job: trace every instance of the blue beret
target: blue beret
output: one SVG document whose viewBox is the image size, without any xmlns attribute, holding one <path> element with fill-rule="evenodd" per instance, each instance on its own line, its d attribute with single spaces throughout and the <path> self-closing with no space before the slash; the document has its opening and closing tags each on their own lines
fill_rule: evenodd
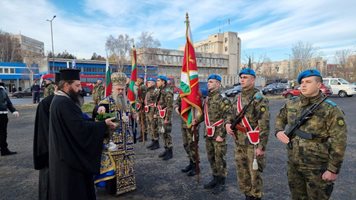
<svg viewBox="0 0 356 200">
<path fill-rule="evenodd" d="M 222 79 L 220 75 L 216 74 L 211 74 L 210 76 L 209 74 L 208 80 L 213 79 L 217 80 L 221 82 Z"/>
<path fill-rule="evenodd" d="M 255 71 L 253 69 L 249 68 L 245 68 L 241 70 L 239 74 L 240 77 L 242 74 L 251 75 L 255 77 L 256 77 Z"/>
<path fill-rule="evenodd" d="M 300 85 L 301 84 L 301 80 L 304 78 L 312 76 L 317 76 L 321 78 L 322 78 L 322 77 L 319 71 L 315 69 L 308 69 L 310 70 L 306 70 L 302 72 L 298 75 L 297 81 Z"/>
<path fill-rule="evenodd" d="M 159 79 L 163 80 L 167 82 L 168 80 L 168 78 L 167 77 L 163 75 L 160 75 L 156 78 Z"/>
<path fill-rule="evenodd" d="M 148 77 L 147 80 L 147 81 L 151 81 L 156 82 L 156 79 L 152 77 Z"/>
<path fill-rule="evenodd" d="M 138 78 L 143 79 L 144 79 L 144 75 L 138 75 Z"/>
</svg>

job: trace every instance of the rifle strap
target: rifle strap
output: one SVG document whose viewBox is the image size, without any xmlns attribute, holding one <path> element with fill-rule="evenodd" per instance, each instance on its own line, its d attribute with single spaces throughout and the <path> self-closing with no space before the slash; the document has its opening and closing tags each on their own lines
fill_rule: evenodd
<svg viewBox="0 0 356 200">
<path fill-rule="evenodd" d="M 258 126 L 253 129 L 245 115 L 245 113 L 241 113 L 243 114 L 242 123 L 245 128 L 246 128 L 247 132 L 252 131 L 259 131 L 259 127 Z M 242 99 L 241 94 L 238 95 L 237 106 L 237 112 L 239 113 L 243 111 L 242 104 Z"/>
</svg>

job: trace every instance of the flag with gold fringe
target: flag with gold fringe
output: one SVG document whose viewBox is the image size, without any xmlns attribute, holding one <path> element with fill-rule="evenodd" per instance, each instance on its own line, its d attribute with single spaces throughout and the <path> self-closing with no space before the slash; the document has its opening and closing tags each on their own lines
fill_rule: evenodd
<svg viewBox="0 0 356 200">
<path fill-rule="evenodd" d="M 198 72 L 194 48 L 192 42 L 190 32 L 190 28 L 189 21 L 187 13 L 186 22 L 186 42 L 185 47 L 182 67 L 181 72 L 180 90 L 181 104 L 181 115 L 183 119 L 186 123 L 188 128 L 190 128 L 192 124 L 192 120 L 197 116 L 201 116 L 202 112 L 201 97 L 199 93 L 199 87 Z"/>
</svg>

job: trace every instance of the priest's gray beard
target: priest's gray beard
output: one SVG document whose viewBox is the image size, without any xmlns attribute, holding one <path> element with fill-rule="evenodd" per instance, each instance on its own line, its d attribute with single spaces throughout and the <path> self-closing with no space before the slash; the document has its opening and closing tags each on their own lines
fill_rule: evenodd
<svg viewBox="0 0 356 200">
<path fill-rule="evenodd" d="M 127 109 L 127 99 L 126 95 L 122 94 L 118 94 L 115 90 L 112 94 L 112 98 L 114 99 L 115 103 L 119 110 L 126 111 Z"/>
</svg>

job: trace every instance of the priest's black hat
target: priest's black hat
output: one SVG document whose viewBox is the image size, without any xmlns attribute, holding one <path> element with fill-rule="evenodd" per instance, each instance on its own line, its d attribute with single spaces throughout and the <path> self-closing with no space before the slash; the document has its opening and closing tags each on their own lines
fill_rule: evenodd
<svg viewBox="0 0 356 200">
<path fill-rule="evenodd" d="M 61 73 L 57 72 L 55 74 L 55 84 L 58 84 L 59 83 L 61 79 L 60 78 L 60 74 Z"/>
<path fill-rule="evenodd" d="M 60 79 L 63 80 L 80 80 L 80 70 L 78 69 L 63 69 L 61 70 L 60 71 Z"/>
</svg>

